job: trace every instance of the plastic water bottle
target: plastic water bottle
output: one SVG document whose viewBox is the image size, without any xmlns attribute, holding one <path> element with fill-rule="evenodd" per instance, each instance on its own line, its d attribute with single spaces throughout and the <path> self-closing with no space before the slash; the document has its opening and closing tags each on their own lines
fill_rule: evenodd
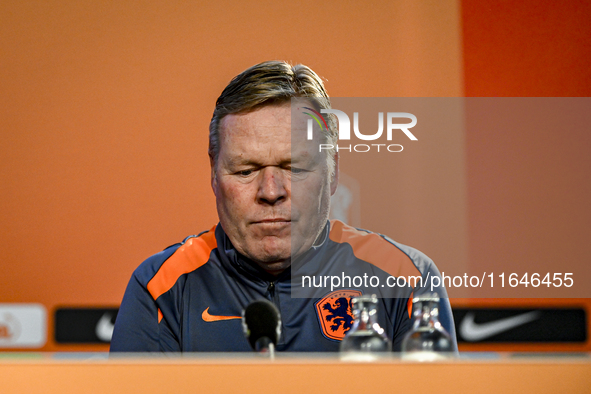
<svg viewBox="0 0 591 394">
<path fill-rule="evenodd" d="M 375 361 L 379 356 L 391 351 L 391 343 L 384 333 L 384 331 L 377 322 L 377 305 L 378 299 L 376 295 L 361 295 L 363 296 L 353 298 L 352 303 L 353 314 L 355 319 L 352 327 L 346 334 L 340 345 L 341 359 L 345 361 Z"/>
<path fill-rule="evenodd" d="M 404 360 L 423 361 L 433 361 L 446 359 L 453 356 L 453 348 L 451 338 L 440 322 L 438 316 L 440 298 L 436 293 L 417 296 L 413 300 L 413 327 L 406 335 L 402 344 L 402 357 Z"/>
</svg>

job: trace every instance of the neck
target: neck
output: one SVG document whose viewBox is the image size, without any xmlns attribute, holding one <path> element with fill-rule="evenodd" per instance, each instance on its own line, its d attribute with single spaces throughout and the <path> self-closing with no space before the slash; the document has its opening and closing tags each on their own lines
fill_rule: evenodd
<svg viewBox="0 0 591 394">
<path fill-rule="evenodd" d="M 266 272 L 276 277 L 285 271 L 291 264 L 291 259 L 288 259 L 280 261 L 274 262 L 268 263 L 270 262 L 262 262 L 254 261 L 258 266 Z"/>
</svg>

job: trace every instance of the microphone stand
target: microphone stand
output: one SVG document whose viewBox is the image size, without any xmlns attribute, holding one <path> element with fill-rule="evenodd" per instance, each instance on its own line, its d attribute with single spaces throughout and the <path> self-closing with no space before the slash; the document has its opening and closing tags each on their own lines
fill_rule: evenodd
<svg viewBox="0 0 591 394">
<path fill-rule="evenodd" d="M 257 353 L 270 358 L 270 360 L 274 360 L 275 356 L 275 346 L 271 339 L 265 336 L 259 338 L 255 343 L 255 350 Z"/>
</svg>

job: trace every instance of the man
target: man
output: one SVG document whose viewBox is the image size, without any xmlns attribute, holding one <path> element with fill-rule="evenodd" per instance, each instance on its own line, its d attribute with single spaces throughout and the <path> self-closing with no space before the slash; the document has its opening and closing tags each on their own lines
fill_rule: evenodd
<svg viewBox="0 0 591 394">
<path fill-rule="evenodd" d="M 387 239 L 377 234 L 355 229 L 337 221 L 328 223 L 330 196 L 335 193 L 338 181 L 338 155 L 333 151 L 318 152 L 318 143 L 337 143 L 334 119 L 329 117 L 325 128 L 311 139 L 305 138 L 307 119 L 303 111 L 319 111 L 330 106 L 328 96 L 319 77 L 308 67 L 273 61 L 253 66 L 233 79 L 218 98 L 210 127 L 210 147 L 211 179 L 220 223 L 209 231 L 188 238 L 145 261 L 133 274 L 122 302 L 111 343 L 111 351 L 247 351 L 251 349 L 243 335 L 240 317 L 243 310 L 253 300 L 265 298 L 273 302 L 282 314 L 282 333 L 276 348 L 280 351 L 337 351 L 341 340 L 351 325 L 350 299 L 356 295 L 377 293 L 381 296 L 378 313 L 378 322 L 392 341 L 395 350 L 400 350 L 402 339 L 411 326 L 410 308 L 412 296 L 426 292 L 428 284 L 404 286 L 391 293 L 364 284 L 344 283 L 337 290 L 311 284 L 311 278 L 339 275 L 346 277 L 374 276 L 385 283 L 389 276 L 409 276 L 426 277 L 440 274 L 432 262 L 420 252 Z M 448 301 L 442 298 L 441 321 L 455 341 L 454 328 Z"/>
</svg>

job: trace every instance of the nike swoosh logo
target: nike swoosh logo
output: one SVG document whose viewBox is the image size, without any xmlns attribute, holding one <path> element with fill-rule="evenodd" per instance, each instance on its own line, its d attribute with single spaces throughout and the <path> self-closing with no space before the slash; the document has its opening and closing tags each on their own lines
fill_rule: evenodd
<svg viewBox="0 0 591 394">
<path fill-rule="evenodd" d="M 96 326 L 95 331 L 96 336 L 102 341 L 106 342 L 110 342 L 113 334 L 114 325 L 111 321 L 112 317 L 111 313 L 107 312 L 101 316 L 99 321 Z"/>
<path fill-rule="evenodd" d="M 541 311 L 533 311 L 527 313 L 490 322 L 484 323 L 475 323 L 474 318 L 475 316 L 473 312 L 467 313 L 462 321 L 459 331 L 461 336 L 467 341 L 472 342 L 479 341 L 509 330 L 537 319 L 541 316 Z"/>
<path fill-rule="evenodd" d="M 203 311 L 202 316 L 203 320 L 206 322 L 211 322 L 236 319 L 240 319 L 243 317 L 239 316 L 225 316 L 213 315 L 209 314 L 209 307 Z"/>
</svg>

